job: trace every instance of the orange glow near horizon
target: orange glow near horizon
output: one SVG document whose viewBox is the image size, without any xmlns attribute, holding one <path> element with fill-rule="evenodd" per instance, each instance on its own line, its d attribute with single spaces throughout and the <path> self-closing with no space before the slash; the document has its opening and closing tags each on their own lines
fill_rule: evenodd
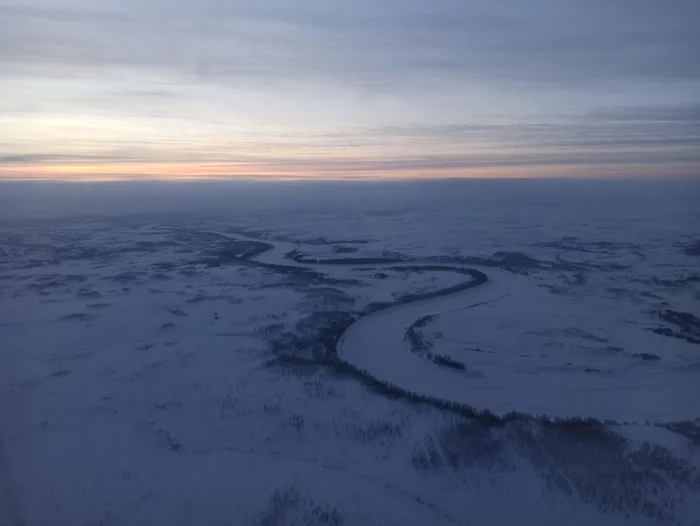
<svg viewBox="0 0 700 526">
<path fill-rule="evenodd" d="M 152 180 L 190 181 L 252 179 L 263 180 L 381 180 L 463 178 L 565 178 L 588 176 L 597 177 L 613 176 L 618 177 L 691 176 L 698 174 L 698 165 L 684 163 L 670 166 L 638 165 L 545 165 L 431 168 L 347 168 L 342 166 L 342 162 L 304 161 L 287 165 L 283 163 L 244 162 L 81 162 L 42 164 L 10 164 L 0 168 L 0 180 L 47 180 L 81 182 L 98 182 Z"/>
</svg>

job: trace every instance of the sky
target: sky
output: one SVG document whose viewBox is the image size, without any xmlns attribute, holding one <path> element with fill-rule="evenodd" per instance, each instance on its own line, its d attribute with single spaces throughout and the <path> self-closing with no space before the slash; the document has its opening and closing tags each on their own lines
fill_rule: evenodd
<svg viewBox="0 0 700 526">
<path fill-rule="evenodd" d="M 0 0 L 0 178 L 88 181 L 156 179 L 379 179 L 489 177 L 661 177 L 700 176 L 700 2 L 696 0 L 352 0 Z"/>
</svg>

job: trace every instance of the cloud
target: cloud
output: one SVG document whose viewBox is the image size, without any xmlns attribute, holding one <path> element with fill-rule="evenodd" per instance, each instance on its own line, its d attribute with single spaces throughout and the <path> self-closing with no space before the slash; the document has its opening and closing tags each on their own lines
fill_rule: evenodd
<svg viewBox="0 0 700 526">
<path fill-rule="evenodd" d="M 659 149 L 674 149 L 687 147 L 700 148 L 700 105 L 691 104 L 672 106 L 621 107 L 589 111 L 580 115 L 530 116 L 527 122 L 517 122 L 436 125 L 432 126 L 415 125 L 406 127 L 394 126 L 358 130 L 339 135 L 362 137 L 367 145 L 378 140 L 400 141 L 404 144 L 419 145 L 424 144 L 461 145 L 478 144 L 483 148 L 494 148 L 506 154 L 511 150 L 550 151 L 564 149 L 575 151 L 594 151 L 603 152 L 631 148 L 630 158 L 637 155 L 634 151 L 648 150 L 657 155 Z"/>
<path fill-rule="evenodd" d="M 700 75 L 696 57 L 700 54 L 700 37 L 694 24 L 700 12 L 696 1 L 654 2 L 650 1 L 584 2 L 561 0 L 506 1 L 489 8 L 479 1 L 443 1 L 430 5 L 414 0 L 379 2 L 321 2 L 313 0 L 281 1 L 241 2 L 178 0 L 166 3 L 148 0 L 119 2 L 78 2 L 77 7 L 60 9 L 61 2 L 46 2 L 27 7 L 15 2 L 0 8 L 0 64 L 3 70 L 59 75 L 67 69 L 90 71 L 123 67 L 236 83 L 244 77 L 246 82 L 305 80 L 401 89 L 409 82 L 416 85 L 489 79 L 514 82 L 545 83 L 611 82 L 625 80 L 699 81 Z"/>
<path fill-rule="evenodd" d="M 36 153 L 32 154 L 0 155 L 0 166 L 5 165 L 24 165 L 31 164 L 36 165 L 54 163 L 63 163 L 93 161 L 111 161 L 122 160 L 117 157 L 104 155 L 67 155 L 53 154 Z"/>
<path fill-rule="evenodd" d="M 608 122 L 612 121 L 623 122 L 638 122 L 645 123 L 649 122 L 662 123 L 682 124 L 686 123 L 694 126 L 700 129 L 700 103 L 691 103 L 693 104 L 654 106 L 630 107 L 621 107 L 590 112 L 588 116 L 591 120 Z"/>
<path fill-rule="evenodd" d="M 468 124 L 394 126 L 343 129 L 333 133 L 291 135 L 285 132 L 248 137 L 245 150 L 229 148 L 214 137 L 207 140 L 197 136 L 190 139 L 173 136 L 120 137 L 107 143 L 98 139 L 91 143 L 81 142 L 85 153 L 34 153 L 0 156 L 0 165 L 20 165 L 51 166 L 75 163 L 140 163 L 173 166 L 179 163 L 207 165 L 219 164 L 234 170 L 242 166 L 270 171 L 291 169 L 300 172 L 364 172 L 457 170 L 482 168 L 580 165 L 619 165 L 700 163 L 700 113 L 698 105 L 619 107 L 609 110 L 598 109 L 581 114 L 531 116 L 527 122 L 499 122 Z"/>
<path fill-rule="evenodd" d="M 545 0 L 486 2 L 474 0 L 353 0 L 169 0 L 0 0 L 0 165 L 43 166 L 76 163 L 228 163 L 251 162 L 269 169 L 289 168 L 346 172 L 449 170 L 517 166 L 622 165 L 699 162 L 694 149 L 700 149 L 700 67 L 699 1 L 695 0 Z"/>
</svg>

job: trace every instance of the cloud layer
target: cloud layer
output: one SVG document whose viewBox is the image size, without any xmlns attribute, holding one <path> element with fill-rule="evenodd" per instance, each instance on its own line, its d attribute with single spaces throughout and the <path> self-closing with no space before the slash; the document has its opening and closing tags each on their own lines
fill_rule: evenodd
<svg viewBox="0 0 700 526">
<path fill-rule="evenodd" d="M 309 174 L 407 171 L 466 173 L 480 167 L 511 169 L 519 167 L 580 166 L 584 176 L 587 166 L 647 165 L 663 173 L 682 165 L 682 173 L 692 173 L 700 143 L 700 70 L 700 33 L 696 29 L 700 6 L 695 0 L 629 0 L 607 1 L 541 0 L 486 3 L 474 0 L 393 0 L 377 1 L 263 0 L 254 2 L 231 0 L 112 1 L 64 0 L 0 0 L 0 177 L 47 173 L 59 166 L 85 164 L 98 171 L 101 163 L 139 163 L 164 169 L 178 163 L 259 167 L 266 166 L 285 171 L 300 164 Z"/>
</svg>

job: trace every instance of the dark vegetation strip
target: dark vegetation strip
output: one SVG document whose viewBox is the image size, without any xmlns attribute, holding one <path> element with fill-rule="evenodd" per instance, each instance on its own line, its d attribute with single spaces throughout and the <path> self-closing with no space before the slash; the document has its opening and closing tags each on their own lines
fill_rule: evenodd
<svg viewBox="0 0 700 526">
<path fill-rule="evenodd" d="M 686 246 L 684 250 L 684 253 L 689 256 L 700 256 L 700 240 L 698 240 Z"/>
<path fill-rule="evenodd" d="M 431 351 L 432 346 L 432 342 L 426 339 L 419 329 L 425 326 L 432 321 L 439 317 L 438 313 L 421 317 L 408 328 L 405 332 L 404 340 L 408 340 L 412 352 L 425 359 L 439 366 L 450 368 L 456 370 L 466 370 L 465 364 L 446 355 L 442 355 Z"/>
<path fill-rule="evenodd" d="M 472 406 L 425 395 L 404 389 L 385 380 L 378 379 L 367 371 L 359 368 L 335 356 L 324 358 L 311 358 L 289 355 L 282 355 L 264 362 L 263 367 L 269 368 L 277 366 L 298 367 L 325 367 L 342 376 L 354 379 L 373 392 L 392 399 L 402 399 L 414 404 L 424 404 L 474 421 L 485 427 L 501 427 L 513 422 L 531 422 L 539 424 L 546 428 L 556 429 L 579 434 L 604 432 L 608 425 L 625 425 L 629 423 L 590 417 L 552 417 L 545 415 L 533 415 L 528 413 L 513 411 L 500 416 L 488 410 L 478 410 Z M 700 445 L 700 423 L 690 421 L 655 423 L 654 425 L 685 436 L 694 444 Z"/>
<path fill-rule="evenodd" d="M 672 329 L 668 327 L 658 327 L 650 330 L 658 334 L 685 340 L 691 343 L 700 344 L 700 319 L 691 313 L 668 310 L 658 312 L 658 316 L 663 320 L 676 326 L 677 330 Z"/>
<path fill-rule="evenodd" d="M 697 446 L 700 446 L 700 420 L 696 420 L 695 422 L 689 421 L 666 423 L 658 425 L 673 432 L 684 436 Z"/>
<path fill-rule="evenodd" d="M 361 314 L 366 315 L 374 313 L 397 305 L 439 297 L 470 289 L 478 286 L 488 281 L 487 275 L 480 271 L 473 269 L 441 266 L 440 269 L 453 271 L 462 274 L 468 274 L 474 279 L 432 292 L 420 294 L 406 294 L 391 302 L 374 302 L 369 304 Z M 435 270 L 435 266 L 427 265 L 425 268 L 418 266 L 411 268 L 429 270 Z"/>
<path fill-rule="evenodd" d="M 368 257 L 348 258 L 335 258 L 321 259 L 312 257 L 302 253 L 295 249 L 285 254 L 285 258 L 300 264 L 313 264 L 336 265 L 361 265 L 359 264 L 373 265 L 392 264 L 412 261 L 412 258 L 393 254 L 390 256 Z"/>
<path fill-rule="evenodd" d="M 293 366 L 328 367 L 336 373 L 354 379 L 372 391 L 383 396 L 396 399 L 404 399 L 412 403 L 426 404 L 451 413 L 474 420 L 483 425 L 492 427 L 501 426 L 513 421 L 528 421 L 537 422 L 545 426 L 550 426 L 568 429 L 577 429 L 594 428 L 617 423 L 610 420 L 602 420 L 594 418 L 572 417 L 549 417 L 545 415 L 536 416 L 520 412 L 510 412 L 500 416 L 488 410 L 479 410 L 469 405 L 425 395 L 404 389 L 387 381 L 376 378 L 371 373 L 337 357 L 321 358 L 310 358 L 288 355 L 283 355 L 265 362 L 264 367 L 283 366 Z"/>
<path fill-rule="evenodd" d="M 494 267 L 502 267 L 508 269 L 517 268 L 541 268 L 545 265 L 540 262 L 520 253 L 496 253 L 493 258 L 486 258 L 469 256 L 425 258 L 425 261 L 433 261 L 459 265 L 472 264 Z M 422 261 L 412 257 L 394 253 L 375 257 L 333 258 L 321 259 L 310 256 L 295 249 L 285 254 L 286 258 L 301 264 L 348 265 L 380 265 L 413 262 L 418 263 Z M 404 267 L 408 272 L 423 267 L 422 270 L 446 270 L 452 268 L 437 264 L 428 269 L 429 265 L 417 265 L 412 269 L 408 267 Z"/>
<path fill-rule="evenodd" d="M 341 239 L 331 240 L 324 237 L 318 237 L 320 238 L 307 240 L 303 241 L 304 244 L 311 245 L 335 245 L 358 244 L 366 244 L 370 241 L 363 239 Z"/>
<path fill-rule="evenodd" d="M 602 270 L 606 268 L 615 268 L 620 271 L 629 267 L 600 266 L 562 261 L 547 262 L 538 260 L 520 252 L 498 252 L 489 257 L 467 256 L 456 256 L 446 257 L 442 256 L 421 258 L 420 259 L 395 253 L 375 257 L 333 258 L 321 259 L 310 256 L 295 249 L 285 254 L 286 258 L 300 264 L 349 265 L 380 265 L 415 262 L 419 266 L 427 270 L 439 270 L 439 268 L 428 269 L 427 266 L 432 262 L 436 263 L 435 267 L 440 267 L 446 265 L 477 265 L 487 267 L 499 268 L 516 273 L 523 273 L 531 270 L 544 269 L 565 271 Z"/>
<path fill-rule="evenodd" d="M 432 347 L 432 343 L 426 340 L 418 329 L 423 327 L 438 316 L 436 313 L 431 315 L 427 315 L 420 318 L 406 329 L 404 339 L 409 341 L 412 351 L 419 354 L 428 351 Z"/>
<path fill-rule="evenodd" d="M 235 240 L 218 233 L 204 233 L 209 236 L 224 240 L 225 246 L 216 250 L 209 252 L 207 256 L 190 262 L 192 264 L 202 264 L 210 267 L 219 267 L 229 264 L 233 264 L 253 267 L 285 275 L 292 275 L 305 277 L 312 281 L 321 281 L 325 274 L 308 268 L 267 263 L 256 261 L 254 258 L 274 248 L 271 244 L 259 241 L 249 241 Z M 199 232 L 195 234 L 204 234 Z"/>
</svg>

